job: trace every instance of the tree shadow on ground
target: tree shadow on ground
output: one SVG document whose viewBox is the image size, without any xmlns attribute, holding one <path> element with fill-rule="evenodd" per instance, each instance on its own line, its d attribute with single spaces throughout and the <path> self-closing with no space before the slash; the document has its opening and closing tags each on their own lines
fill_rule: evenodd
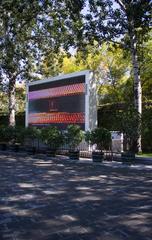
<svg viewBox="0 0 152 240">
<path fill-rule="evenodd" d="M 0 227 L 1 239 L 6 239 L 6 237 L 15 238 L 18 240 L 27 239 L 81 239 L 99 239 L 104 240 L 139 239 L 150 239 L 152 230 L 151 222 L 152 222 L 152 197 L 151 182 L 152 184 L 151 170 L 133 169 L 128 167 L 118 168 L 109 167 L 97 164 L 88 164 L 71 161 L 51 159 L 47 161 L 40 159 L 34 159 L 27 157 L 0 155 L 0 173 L 1 177 L 0 188 Z"/>
</svg>

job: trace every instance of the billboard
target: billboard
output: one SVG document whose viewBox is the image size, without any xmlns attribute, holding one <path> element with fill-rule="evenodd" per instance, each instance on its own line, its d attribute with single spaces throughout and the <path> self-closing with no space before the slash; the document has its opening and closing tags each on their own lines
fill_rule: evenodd
<svg viewBox="0 0 152 240">
<path fill-rule="evenodd" d="M 50 125 L 53 126 L 57 126 L 60 130 L 65 130 L 69 124 L 76 124 L 80 126 L 82 130 L 86 130 L 89 119 L 88 112 L 89 114 L 89 105 L 88 101 L 89 101 L 87 89 L 88 77 L 90 75 L 89 71 L 82 71 L 82 72 L 64 75 L 44 80 L 37 81 L 29 83 L 27 87 L 27 96 L 26 119 L 26 126 L 39 126 L 41 127 Z"/>
</svg>

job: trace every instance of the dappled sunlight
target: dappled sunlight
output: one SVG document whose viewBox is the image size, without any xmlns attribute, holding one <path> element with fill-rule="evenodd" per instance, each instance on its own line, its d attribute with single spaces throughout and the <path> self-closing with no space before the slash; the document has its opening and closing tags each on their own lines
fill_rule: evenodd
<svg viewBox="0 0 152 240">
<path fill-rule="evenodd" d="M 32 216 L 30 215 L 34 213 L 30 210 L 28 209 L 18 209 L 18 207 L 16 206 L 0 206 L 0 211 L 2 211 L 6 212 L 6 211 L 12 215 L 17 216 Z"/>
<path fill-rule="evenodd" d="M 145 204 L 141 206 L 134 207 L 135 210 L 143 211 L 143 210 L 147 211 L 145 210 L 149 211 L 151 210 L 152 203 L 151 205 L 151 202 L 148 206 L 145 202 Z M 151 196 L 150 195 L 150 197 L 151 197 Z"/>
<path fill-rule="evenodd" d="M 88 191 L 93 190 L 89 187 L 83 186 L 79 186 L 77 187 L 76 188 L 76 189 L 81 191 L 90 190 Z"/>
<path fill-rule="evenodd" d="M 74 178 L 74 176 L 78 176 L 79 174 L 74 170 L 69 170 L 69 172 L 68 170 L 69 174 L 73 176 Z"/>
<path fill-rule="evenodd" d="M 45 226 L 49 227 L 52 231 L 53 227 L 57 227 L 62 226 L 63 229 L 65 226 L 65 221 L 58 219 L 54 218 L 56 219 L 47 219 L 43 221 L 43 224 L 45 224 Z"/>
<path fill-rule="evenodd" d="M 144 182 L 148 183 L 151 183 L 152 185 L 152 180 L 148 180 Z"/>
<path fill-rule="evenodd" d="M 27 216 L 31 216 L 33 213 L 34 212 L 28 209 L 13 209 L 15 210 L 11 211 L 11 214 L 18 216 L 24 216 L 22 217 Z"/>
<path fill-rule="evenodd" d="M 69 179 L 69 181 L 74 182 L 80 182 L 95 181 L 99 181 L 102 179 L 98 176 L 97 176 L 85 177 L 87 176 L 82 177 L 79 175 L 75 175 Z"/>
<path fill-rule="evenodd" d="M 74 222 L 78 220 L 78 218 L 72 215 L 65 214 L 60 216 L 60 220 L 64 221 L 65 222 Z"/>
<path fill-rule="evenodd" d="M 10 212 L 14 210 L 15 208 L 12 206 L 8 206 L 0 205 L 0 210 L 2 211 L 6 211 Z"/>
<path fill-rule="evenodd" d="M 59 195 L 65 193 L 65 191 L 51 190 L 47 190 L 45 191 L 41 191 L 47 195 Z"/>
<path fill-rule="evenodd" d="M 144 222 L 144 221 L 139 219 L 139 217 L 135 219 L 130 219 L 122 220 L 121 223 L 123 225 L 131 227 L 129 228 L 134 228 L 139 229 L 140 232 L 139 226 L 140 228 L 140 224 L 141 226 Z"/>
<path fill-rule="evenodd" d="M 77 225 L 79 226 L 74 226 L 64 229 L 66 230 L 64 230 L 60 232 L 66 233 L 71 235 L 72 233 L 80 235 L 78 234 L 83 234 L 81 235 L 88 233 L 92 233 L 93 231 L 94 230 L 90 227 L 85 227 L 84 229 L 84 227 L 80 225 L 81 226 Z"/>
<path fill-rule="evenodd" d="M 141 213 L 139 214 L 130 214 L 125 216 L 125 218 L 121 220 L 120 224 L 124 226 L 130 228 L 128 229 L 136 230 L 140 233 L 144 233 L 145 231 L 145 234 L 148 230 L 150 233 L 151 229 L 151 216 L 145 216 L 145 215 Z"/>
<path fill-rule="evenodd" d="M 15 201 L 26 200 L 30 200 L 35 198 L 37 196 L 33 194 L 24 194 L 22 195 L 15 196 L 9 197 L 8 196 L 7 201 Z"/>
<path fill-rule="evenodd" d="M 120 240 L 131 239 L 129 234 L 135 234 L 139 240 L 144 238 L 145 235 L 151 239 L 152 206 L 151 193 L 152 173 L 148 170 L 140 170 L 128 167 L 114 168 L 98 164 L 99 165 L 72 162 L 64 160 L 46 160 L 28 157 L 13 157 L 14 160 L 5 158 L 1 158 L 0 162 L 1 166 L 0 171 L 1 176 L 0 187 L 0 225 L 4 224 L 13 231 L 21 231 L 17 229 L 23 229 L 23 233 L 27 232 L 29 239 L 57 239 L 61 236 L 67 240 L 78 239 L 89 239 Z M 43 237 L 39 237 L 40 233 L 44 233 Z M 50 233 L 56 235 L 51 238 Z M 17 239 L 28 239 L 19 237 Z"/>
<path fill-rule="evenodd" d="M 50 167 L 50 164 L 53 164 L 53 161 L 51 160 L 43 161 L 45 160 L 35 160 L 33 164 L 33 165 L 40 166 L 47 164 L 49 164 Z"/>
<path fill-rule="evenodd" d="M 80 197 L 82 196 L 72 199 L 72 201 L 77 202 L 83 202 L 94 201 L 92 202 L 97 201 L 101 201 L 102 199 L 102 198 L 97 196 L 91 195 L 92 196 L 88 195 L 90 196 L 84 196 Z"/>
<path fill-rule="evenodd" d="M 92 177 L 88 177 L 87 180 L 90 180 L 93 181 L 91 180 L 96 181 L 100 181 L 100 179 L 101 181 L 100 176 L 90 176 Z"/>
<path fill-rule="evenodd" d="M 41 168 L 46 167 L 50 167 L 50 163 L 34 163 L 36 164 L 32 164 L 39 167 L 43 167 Z"/>
<path fill-rule="evenodd" d="M 78 220 L 79 222 L 79 219 L 74 217 L 75 216 L 67 215 L 61 215 L 54 219 L 48 219 L 43 221 L 42 224 L 45 224 L 45 228 L 50 228 L 52 232 L 57 232 L 57 233 L 62 235 L 63 233 L 69 240 L 68 236 L 69 238 L 73 233 L 76 237 L 77 236 L 81 234 L 84 235 L 86 234 L 93 233 L 93 228 L 84 226 L 83 225 L 79 225 Z M 72 238 L 73 240 L 73 237 Z"/>
<path fill-rule="evenodd" d="M 34 184 L 30 183 L 19 183 L 18 185 L 22 188 L 34 188 L 36 186 Z"/>
<path fill-rule="evenodd" d="M 7 160 L 14 163 L 15 161 L 16 163 L 16 158 L 14 157 L 8 157 L 8 159 Z"/>
<path fill-rule="evenodd" d="M 63 167 L 64 169 L 64 164 L 60 164 L 62 163 L 58 164 L 58 167 Z"/>
<path fill-rule="evenodd" d="M 92 187 L 87 187 L 83 186 L 81 187 L 77 187 L 75 188 L 78 192 L 80 196 L 85 196 L 83 197 L 90 195 L 91 195 L 95 196 L 96 192 L 96 190 L 91 188 Z"/>
<path fill-rule="evenodd" d="M 55 218 L 51 219 L 47 219 L 42 222 L 46 225 L 44 226 L 50 227 L 52 228 L 58 226 L 56 227 L 62 226 L 62 229 L 60 230 L 64 230 L 65 228 L 65 223 L 67 227 L 69 225 L 67 224 L 73 223 L 78 221 L 79 219 L 74 216 L 70 215 L 65 215 L 67 214 L 59 216 L 58 216 Z"/>
<path fill-rule="evenodd" d="M 147 220 L 146 219 L 151 217 L 151 213 L 144 212 L 146 213 L 143 212 L 141 213 L 132 213 L 128 215 L 128 218 L 131 219 L 138 219 L 139 218 L 143 220 Z M 127 218 L 127 217 L 126 216 L 126 218 Z"/>
<path fill-rule="evenodd" d="M 48 173 L 46 174 L 53 175 L 59 175 L 64 174 L 60 171 L 51 170 L 46 172 Z"/>
<path fill-rule="evenodd" d="M 129 194 L 125 196 L 124 195 L 124 199 L 129 200 L 140 200 L 149 199 L 150 195 L 149 197 L 149 194 L 147 194 L 143 193 L 143 194 L 142 194 L 133 193 Z"/>
<path fill-rule="evenodd" d="M 81 182 L 79 181 L 83 182 L 86 182 L 87 180 L 87 179 L 83 177 L 83 178 L 78 176 L 74 176 L 67 181 L 72 182 Z"/>
<path fill-rule="evenodd" d="M 143 164 L 139 165 L 131 165 L 130 168 L 140 170 L 146 169 L 147 170 L 152 170 L 152 166 L 150 165 L 146 165 Z"/>
</svg>

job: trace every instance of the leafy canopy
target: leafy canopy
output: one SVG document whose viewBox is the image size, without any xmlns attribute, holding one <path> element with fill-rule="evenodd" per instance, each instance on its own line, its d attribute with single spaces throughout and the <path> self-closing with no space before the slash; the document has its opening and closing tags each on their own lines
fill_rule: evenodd
<svg viewBox="0 0 152 240">
<path fill-rule="evenodd" d="M 60 48 L 68 50 L 72 43 L 74 46 L 78 40 L 74 37 L 81 27 L 81 17 L 78 17 L 82 6 L 81 2 L 77 5 L 74 0 L 68 1 L 63 0 L 59 1 L 54 0 L 46 1 L 36 0 L 30 1 L 22 0 L 11 0 L 7 1 L 1 1 L 0 10 L 0 71 L 1 81 L 5 81 L 29 79 L 35 76 L 31 76 L 35 71 L 39 71 L 39 67 L 37 66 L 42 58 L 52 51 L 52 57 L 58 52 Z"/>
</svg>

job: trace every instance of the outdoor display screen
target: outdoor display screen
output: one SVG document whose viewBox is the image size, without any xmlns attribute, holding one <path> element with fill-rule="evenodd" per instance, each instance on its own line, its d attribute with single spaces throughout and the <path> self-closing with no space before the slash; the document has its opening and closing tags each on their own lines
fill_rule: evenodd
<svg viewBox="0 0 152 240">
<path fill-rule="evenodd" d="M 58 127 L 61 129 L 66 129 L 67 125 L 72 124 L 76 124 L 80 125 L 83 130 L 85 129 L 85 75 L 80 76 L 68 78 L 34 85 L 29 86 L 29 91 L 28 98 L 29 102 L 28 119 L 28 124 L 36 126 L 53 125 Z"/>
</svg>

